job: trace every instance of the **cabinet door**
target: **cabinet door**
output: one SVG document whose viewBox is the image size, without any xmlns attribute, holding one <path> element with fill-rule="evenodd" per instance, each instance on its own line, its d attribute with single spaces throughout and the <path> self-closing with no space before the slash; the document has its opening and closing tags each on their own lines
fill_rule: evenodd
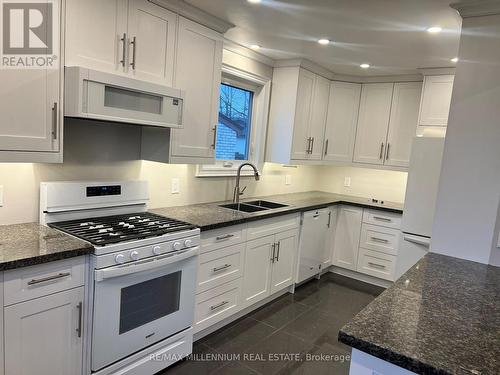
<svg viewBox="0 0 500 375">
<path fill-rule="evenodd" d="M 419 125 L 424 126 L 447 126 L 454 80 L 454 75 L 443 75 L 439 76 L 426 76 L 424 80 L 423 92 L 420 111 Z"/>
<path fill-rule="evenodd" d="M 325 143 L 323 160 L 348 162 L 352 162 L 353 156 L 359 108 L 361 89 L 361 84 L 338 82 L 331 82 L 327 118 L 325 132 Z"/>
<path fill-rule="evenodd" d="M 62 133 L 62 111 L 60 99 L 60 86 L 62 77 L 60 59 L 55 59 L 51 67 L 44 68 L 26 69 L 21 68 L 0 70 L 0 112 L 1 116 L 0 137 L 0 151 L 58 151 L 60 147 L 60 137 Z M 54 12 L 53 17 L 53 23 L 61 24 L 60 12 Z M 56 53 L 59 57 L 61 49 Z M 59 42 L 53 45 L 58 46 Z"/>
<path fill-rule="evenodd" d="M 311 137 L 311 150 L 308 159 L 315 160 L 321 160 L 323 152 L 323 143 L 326 120 L 328 108 L 329 92 L 329 88 L 330 84 L 329 80 L 319 76 L 316 76 L 312 101 L 309 125 L 309 137 Z"/>
<path fill-rule="evenodd" d="M 276 247 L 275 249 L 274 260 L 272 264 L 271 294 L 281 290 L 286 287 L 292 285 L 294 281 L 295 261 L 298 248 L 298 230 L 292 230 L 276 234 L 275 239 Z"/>
<path fill-rule="evenodd" d="M 396 83 L 394 89 L 392 105 L 387 141 L 385 160 L 386 165 L 407 167 L 409 163 L 412 141 L 416 134 L 422 85 L 419 81 L 411 83 Z"/>
<path fill-rule="evenodd" d="M 183 129 L 172 130 L 171 156 L 198 158 L 206 163 L 213 163 L 215 154 L 214 149 L 214 129 L 218 121 L 220 83 L 221 79 L 222 51 L 222 38 L 220 34 L 179 16 L 178 33 L 178 38 L 174 86 L 186 91 L 185 96 L 183 116 Z"/>
<path fill-rule="evenodd" d="M 337 207 L 330 207 L 329 217 L 328 224 L 328 230 L 326 244 L 324 252 L 324 255 L 322 269 L 329 267 L 332 263 L 335 241 L 335 236 L 337 224 L 338 216 L 338 211 Z"/>
<path fill-rule="evenodd" d="M 333 264 L 337 266 L 355 271 L 357 266 L 357 262 L 360 238 L 362 215 L 363 210 L 360 208 L 347 206 L 343 206 L 339 209 L 334 243 Z"/>
<path fill-rule="evenodd" d="M 275 240 L 275 236 L 273 235 L 247 242 L 245 253 L 244 278 L 243 277 L 242 300 L 244 305 L 248 306 L 257 302 L 270 295 L 271 260 L 272 250 Z"/>
<path fill-rule="evenodd" d="M 299 73 L 296 105 L 291 157 L 292 160 L 304 160 L 308 159 L 310 146 L 309 125 L 315 78 L 315 74 L 300 68 Z"/>
<path fill-rule="evenodd" d="M 136 78 L 172 86 L 174 59 L 175 35 L 176 31 L 177 15 L 146 0 L 129 0 L 128 20 L 129 42 L 129 72 Z"/>
<path fill-rule="evenodd" d="M 355 143 L 354 160 L 356 162 L 381 165 L 384 161 L 384 154 L 386 143 L 387 131 L 389 122 L 393 89 L 394 83 L 383 83 L 381 84 L 364 84 L 362 88 L 358 123 Z"/>
<path fill-rule="evenodd" d="M 127 68 L 127 61 L 124 55 L 127 49 L 127 37 L 123 41 L 123 36 L 127 31 L 127 0 L 84 0 L 66 0 L 66 9 L 65 62 L 66 66 L 78 66 L 115 73 L 118 71 L 125 72 Z"/>
<path fill-rule="evenodd" d="M 5 375 L 15 375 L 19 374 L 28 375 L 48 374 L 55 375 L 80 375 L 82 371 L 83 340 L 78 333 L 79 328 L 83 333 L 83 328 L 81 324 L 81 312 L 84 293 L 83 287 L 62 292 L 6 307 L 4 311 L 5 333 Z"/>
</svg>

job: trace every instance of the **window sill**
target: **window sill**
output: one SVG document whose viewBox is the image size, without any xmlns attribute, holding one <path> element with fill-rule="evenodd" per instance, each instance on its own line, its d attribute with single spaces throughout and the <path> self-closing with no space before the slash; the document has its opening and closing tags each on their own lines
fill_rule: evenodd
<svg viewBox="0 0 500 375">
<path fill-rule="evenodd" d="M 199 165 L 198 164 L 195 177 L 236 177 L 237 173 L 238 165 L 230 167 L 225 167 L 217 165 Z M 243 177 L 253 177 L 254 173 L 252 169 L 246 167 L 242 170 L 241 175 Z M 262 168 L 263 166 L 258 163 L 254 165 L 256 165 L 259 171 L 259 174 L 262 173 Z"/>
</svg>

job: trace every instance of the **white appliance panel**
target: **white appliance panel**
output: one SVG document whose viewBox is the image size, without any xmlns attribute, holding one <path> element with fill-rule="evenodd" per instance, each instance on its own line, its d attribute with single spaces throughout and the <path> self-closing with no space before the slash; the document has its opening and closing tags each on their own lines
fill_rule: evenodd
<svg viewBox="0 0 500 375">
<path fill-rule="evenodd" d="M 430 244 L 430 238 L 419 236 L 407 234 L 403 233 L 400 243 L 399 252 L 397 259 L 396 272 L 396 280 L 424 256 L 428 253 Z"/>
</svg>

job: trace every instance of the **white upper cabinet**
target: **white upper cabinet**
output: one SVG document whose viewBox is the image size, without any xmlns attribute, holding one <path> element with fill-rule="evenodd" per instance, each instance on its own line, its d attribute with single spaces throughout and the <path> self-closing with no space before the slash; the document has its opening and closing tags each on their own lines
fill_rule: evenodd
<svg viewBox="0 0 500 375">
<path fill-rule="evenodd" d="M 273 78 L 273 89 L 270 108 L 268 136 L 267 160 L 272 162 L 287 163 L 291 161 L 312 160 L 322 160 L 324 130 L 328 108 L 329 86 L 329 81 L 321 76 L 299 67 L 280 67 L 274 69 Z"/>
<path fill-rule="evenodd" d="M 409 164 L 412 141 L 416 131 L 419 108 L 419 104 L 422 88 L 422 82 L 412 82 L 410 83 L 396 83 L 394 89 L 387 141 L 385 157 L 385 165 L 400 167 L 407 167 Z"/>
<path fill-rule="evenodd" d="M 425 76 L 418 124 L 421 126 L 447 126 L 454 80 L 454 75 L 438 75 L 436 76 Z"/>
<path fill-rule="evenodd" d="M 222 50 L 223 44 L 222 37 L 219 33 L 179 16 L 178 31 L 178 41 L 176 54 L 174 86 L 185 91 L 185 103 L 183 117 L 183 129 L 172 130 L 171 137 L 171 154 L 175 161 L 188 163 L 192 162 L 209 164 L 214 162 L 215 148 L 216 126 L 218 122 L 219 97 L 222 63 Z"/>
<path fill-rule="evenodd" d="M 326 123 L 324 141 L 324 151 L 323 160 L 346 162 L 352 162 L 355 140 L 361 89 L 361 84 L 338 82 L 331 82 L 328 109 L 328 113 Z"/>
<path fill-rule="evenodd" d="M 175 45 L 175 36 L 177 16 L 173 13 L 146 0 L 111 0 L 107 1 L 93 0 L 68 0 L 66 10 L 67 17 L 66 28 L 66 66 L 81 66 L 97 70 L 128 75 L 143 80 L 172 85 Z"/>
<path fill-rule="evenodd" d="M 384 158 L 386 146 L 386 140 L 391 108 L 393 89 L 394 83 L 372 83 L 363 85 L 361 95 L 359 115 L 355 145 L 354 158 L 355 162 L 380 165 L 384 164 Z"/>
<path fill-rule="evenodd" d="M 128 20 L 129 46 L 129 70 L 134 77 L 142 80 L 146 80 L 171 86 L 174 68 L 174 50 L 175 46 L 177 15 L 161 7 L 157 6 L 146 0 L 129 0 Z"/>
<path fill-rule="evenodd" d="M 98 70 L 112 72 L 120 71 L 125 72 L 127 44 L 127 0 L 109 0 L 105 1 L 99 0 L 66 0 L 66 38 L 65 65 L 70 66 L 81 66 Z"/>
</svg>

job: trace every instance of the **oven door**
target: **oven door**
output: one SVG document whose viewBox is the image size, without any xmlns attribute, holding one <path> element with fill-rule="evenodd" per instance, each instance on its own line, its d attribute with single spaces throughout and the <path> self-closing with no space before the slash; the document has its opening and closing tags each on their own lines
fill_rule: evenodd
<svg viewBox="0 0 500 375">
<path fill-rule="evenodd" d="M 111 267 L 95 271 L 92 343 L 92 370 L 96 371 L 131 354 L 192 326 L 194 318 L 198 247 L 167 254 L 123 265 Z"/>
</svg>

